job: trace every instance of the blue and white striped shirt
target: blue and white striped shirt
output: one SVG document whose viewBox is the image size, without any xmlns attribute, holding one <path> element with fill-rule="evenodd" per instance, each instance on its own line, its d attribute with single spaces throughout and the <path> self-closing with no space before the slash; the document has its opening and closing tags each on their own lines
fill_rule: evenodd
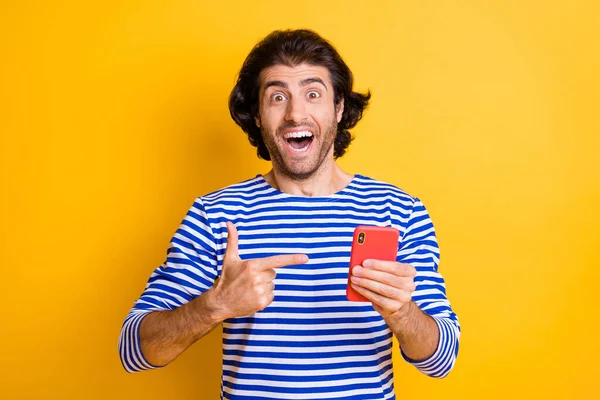
<svg viewBox="0 0 600 400">
<path fill-rule="evenodd" d="M 274 302 L 255 314 L 223 321 L 222 399 L 394 399 L 392 356 L 392 333 L 382 318 L 369 303 L 349 302 L 345 296 L 353 231 L 357 225 L 393 226 L 400 231 L 397 261 L 411 264 L 417 271 L 413 301 L 436 321 L 440 331 L 440 340 L 435 354 L 425 361 L 411 363 L 424 373 L 434 377 L 444 377 L 452 369 L 457 355 L 460 326 L 447 298 L 444 281 L 438 271 L 439 250 L 433 225 L 422 202 L 392 185 L 357 174 L 346 188 L 332 195 L 316 197 L 295 196 L 277 191 L 260 176 L 197 198 L 170 242 L 165 262 L 153 272 L 142 295 L 135 303 L 123 325 L 119 345 L 120 356 L 126 370 L 132 372 L 156 368 L 145 360 L 140 348 L 138 330 L 143 317 L 153 311 L 174 309 L 192 300 L 210 288 L 221 272 L 227 237 L 226 221 L 234 222 L 239 234 L 239 255 L 244 260 L 283 254 L 303 253 L 308 255 L 309 263 L 276 269 Z"/>
</svg>

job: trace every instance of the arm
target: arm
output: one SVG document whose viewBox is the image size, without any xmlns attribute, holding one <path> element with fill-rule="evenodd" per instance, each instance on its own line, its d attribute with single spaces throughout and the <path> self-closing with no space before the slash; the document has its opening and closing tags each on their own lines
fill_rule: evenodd
<svg viewBox="0 0 600 400">
<path fill-rule="evenodd" d="M 411 265 L 377 260 L 365 260 L 362 266 L 356 266 L 353 271 L 352 281 L 358 291 L 371 301 L 375 310 L 381 314 L 392 332 L 395 334 L 406 357 L 415 360 L 426 360 L 434 354 L 439 342 L 439 333 L 437 325 L 431 316 L 422 311 L 411 299 L 416 286 L 414 282 L 416 271 Z"/>
<path fill-rule="evenodd" d="M 193 343 L 208 333 L 224 320 L 219 315 L 219 310 L 211 300 L 214 296 L 211 289 L 195 299 L 174 310 L 152 312 L 143 317 L 139 329 L 139 334 L 141 351 L 145 358 L 151 365 L 160 366 L 165 366 L 176 358 Z"/>
<path fill-rule="evenodd" d="M 136 372 L 148 369 L 158 368 L 167 364 L 178 356 L 194 342 L 212 330 L 218 323 L 212 319 L 212 311 L 209 306 L 205 306 L 208 296 L 202 295 L 196 299 L 174 310 L 168 311 L 136 312 L 132 310 L 123 325 L 119 342 L 119 353 L 124 368 L 129 372 Z"/>
<path fill-rule="evenodd" d="M 165 360 L 170 357 L 156 357 L 147 346 L 148 340 L 155 345 L 161 342 L 157 337 L 174 335 L 165 328 L 162 335 L 156 331 L 175 320 L 183 321 L 192 307 L 186 305 L 193 303 L 212 287 L 218 274 L 217 248 L 203 203 L 199 197 L 193 204 L 169 243 L 166 261 L 152 273 L 143 293 L 133 306 L 122 327 L 119 342 L 119 354 L 124 368 L 130 373 L 155 368 L 166 364 Z"/>
<path fill-rule="evenodd" d="M 221 277 L 215 281 L 212 287 L 193 299 L 186 298 L 181 285 L 175 283 L 176 276 L 184 276 L 188 279 L 191 271 L 186 269 L 184 273 L 173 274 L 171 281 L 152 278 L 144 294 L 137 304 L 156 303 L 156 298 L 150 295 L 156 291 L 166 303 L 183 300 L 177 307 L 148 313 L 132 312 L 124 324 L 119 345 L 123 364 L 127 371 L 132 372 L 163 366 L 172 361 L 197 340 L 209 332 L 217 325 L 226 319 L 251 314 L 268 306 L 273 300 L 273 280 L 275 276 L 274 268 L 308 262 L 306 255 L 283 255 L 254 260 L 242 261 L 238 254 L 238 240 L 237 231 L 232 223 L 227 223 L 228 234 L 226 251 L 224 256 Z"/>
<path fill-rule="evenodd" d="M 269 305 L 274 297 L 272 282 L 276 275 L 274 268 L 308 262 L 306 255 L 286 255 L 274 256 L 256 260 L 242 261 L 238 254 L 238 237 L 236 227 L 231 223 L 227 223 L 228 231 L 227 247 L 223 263 L 222 274 L 213 287 L 194 300 L 172 311 L 154 312 L 144 318 L 140 328 L 141 349 L 147 360 L 154 365 L 166 365 L 177 357 L 192 344 L 210 331 L 217 325 L 226 319 L 253 314 Z"/>
<path fill-rule="evenodd" d="M 386 322 L 397 338 L 404 355 L 409 359 L 416 362 L 429 359 L 434 353 L 438 346 L 439 340 L 439 329 L 433 318 L 424 312 L 412 301 L 404 305 L 401 309 L 387 317 Z"/>
<path fill-rule="evenodd" d="M 457 356 L 460 328 L 456 315 L 452 310 L 446 295 L 444 280 L 438 271 L 439 251 L 433 225 L 422 203 L 416 198 L 402 238 L 396 262 L 366 260 L 360 268 L 354 268 L 352 280 L 356 290 L 372 301 L 374 307 L 383 317 L 399 341 L 403 357 L 422 372 L 433 377 L 445 377 L 453 367 Z"/>
</svg>

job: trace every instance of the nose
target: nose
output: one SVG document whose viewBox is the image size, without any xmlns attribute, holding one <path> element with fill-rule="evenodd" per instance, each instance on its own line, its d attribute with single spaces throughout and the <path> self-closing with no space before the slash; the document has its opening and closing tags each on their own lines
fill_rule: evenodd
<svg viewBox="0 0 600 400">
<path fill-rule="evenodd" d="M 303 101 L 302 97 L 298 98 L 299 97 L 292 97 L 291 101 L 288 102 L 285 117 L 287 121 L 298 123 L 304 121 L 307 117 L 306 113 L 307 113 L 305 102 Z"/>
</svg>

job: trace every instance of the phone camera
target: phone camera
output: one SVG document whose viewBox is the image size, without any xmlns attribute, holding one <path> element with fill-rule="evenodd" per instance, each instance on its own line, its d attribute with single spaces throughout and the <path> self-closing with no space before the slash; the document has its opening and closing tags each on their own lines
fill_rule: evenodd
<svg viewBox="0 0 600 400">
<path fill-rule="evenodd" d="M 365 234 L 364 232 L 360 232 L 358 236 L 358 240 L 357 238 L 358 244 L 363 244 L 365 240 Z"/>
</svg>

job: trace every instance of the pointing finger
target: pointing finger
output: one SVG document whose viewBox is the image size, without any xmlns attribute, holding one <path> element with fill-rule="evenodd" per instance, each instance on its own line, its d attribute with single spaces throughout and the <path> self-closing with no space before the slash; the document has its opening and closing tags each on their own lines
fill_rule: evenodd
<svg viewBox="0 0 600 400">
<path fill-rule="evenodd" d="M 273 256 L 255 260 L 257 265 L 258 269 L 263 270 L 271 269 L 286 266 L 304 264 L 309 260 L 308 256 L 304 254 L 290 254 L 288 255 L 281 255 Z"/>
</svg>

